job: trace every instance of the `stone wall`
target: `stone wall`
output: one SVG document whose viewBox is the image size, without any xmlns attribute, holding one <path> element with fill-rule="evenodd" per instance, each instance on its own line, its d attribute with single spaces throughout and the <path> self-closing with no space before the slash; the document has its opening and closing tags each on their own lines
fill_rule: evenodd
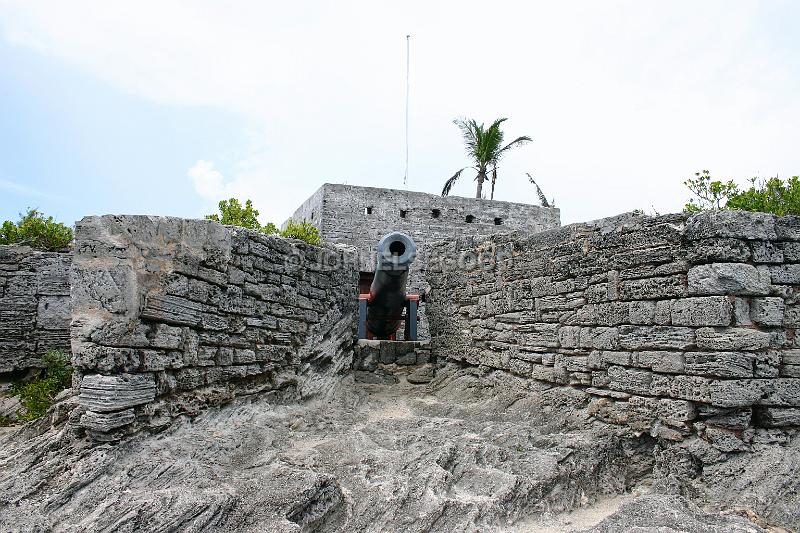
<svg viewBox="0 0 800 533">
<path fill-rule="evenodd" d="M 203 220 L 137 216 L 86 217 L 76 225 L 76 247 L 71 281 L 73 309 L 72 342 L 76 384 L 80 389 L 81 423 L 95 439 L 114 439 L 142 427 L 156 429 L 167 425 L 175 415 L 195 414 L 207 406 L 223 403 L 235 396 L 259 392 L 269 394 L 280 402 L 327 392 L 352 365 L 352 341 L 355 330 L 357 273 L 355 251 L 344 246 L 315 246 Z"/>
<path fill-rule="evenodd" d="M 450 196 L 444 197 L 420 192 L 325 183 L 291 217 L 296 221 L 309 221 L 317 227 L 326 242 L 347 244 L 355 247 L 359 254 L 360 271 L 373 273 L 376 259 L 375 250 L 379 239 L 391 231 L 401 231 L 411 235 L 418 247 L 418 254 L 409 278 L 409 292 L 418 292 L 426 289 L 424 272 L 428 261 L 428 243 L 454 238 L 464 235 L 485 235 L 515 231 L 534 233 L 560 226 L 560 211 L 555 208 L 544 208 L 536 205 Z M 421 321 L 419 331 L 421 339 L 427 336 L 427 323 L 424 302 L 420 308 Z"/>
<path fill-rule="evenodd" d="M 0 374 L 24 370 L 42 366 L 41 357 L 47 350 L 54 349 L 69 352 L 70 297 L 69 272 L 72 254 L 66 253 L 37 251 L 25 246 L 4 246 L 0 247 Z"/>
<path fill-rule="evenodd" d="M 566 227 L 530 236 L 514 235 L 462 239 L 438 244 L 430 251 L 442 260 L 428 264 L 429 302 L 433 351 L 439 359 L 503 369 L 525 377 L 584 390 L 593 412 L 599 419 L 677 441 L 696 431 L 723 448 L 737 449 L 753 438 L 753 427 L 772 428 L 800 425 L 800 341 L 795 332 L 800 323 L 800 218 L 736 212 L 651 217 L 628 215 Z"/>
</svg>

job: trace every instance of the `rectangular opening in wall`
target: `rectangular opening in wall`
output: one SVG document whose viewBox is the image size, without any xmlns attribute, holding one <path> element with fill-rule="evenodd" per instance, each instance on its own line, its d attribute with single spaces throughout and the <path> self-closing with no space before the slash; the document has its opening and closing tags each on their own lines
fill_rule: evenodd
<svg viewBox="0 0 800 533">
<path fill-rule="evenodd" d="M 406 218 L 407 211 L 405 210 L 400 210 L 400 218 Z"/>
<path fill-rule="evenodd" d="M 475 219 L 476 218 L 472 215 L 467 215 L 465 219 L 466 223 L 473 223 Z"/>
<path fill-rule="evenodd" d="M 432 218 L 439 218 L 441 214 L 441 211 L 438 209 L 432 209 L 432 210 L 431 214 Z"/>
<path fill-rule="evenodd" d="M 372 209 L 374 209 L 370 206 L 364 208 L 364 213 L 365 215 L 369 215 L 372 214 Z"/>
<path fill-rule="evenodd" d="M 494 220 L 494 224 L 497 225 L 502 225 L 502 218 L 498 217 L 495 217 Z"/>
<path fill-rule="evenodd" d="M 359 294 L 366 294 L 370 292 L 370 287 L 374 278 L 374 272 L 369 272 L 361 271 L 359 278 Z"/>
</svg>

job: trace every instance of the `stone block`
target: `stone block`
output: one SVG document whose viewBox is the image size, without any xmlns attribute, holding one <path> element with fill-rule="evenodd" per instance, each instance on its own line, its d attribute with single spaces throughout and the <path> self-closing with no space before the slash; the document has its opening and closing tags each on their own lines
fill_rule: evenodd
<svg viewBox="0 0 800 533">
<path fill-rule="evenodd" d="M 658 351 L 642 351 L 635 354 L 636 365 L 649 368 L 656 372 L 667 373 L 680 373 L 684 372 L 684 357 L 682 352 Z"/>
<path fill-rule="evenodd" d="M 733 302 L 733 326 L 747 326 L 752 325 L 752 319 L 750 318 L 751 308 L 749 300 L 746 298 L 738 297 L 734 297 Z"/>
<path fill-rule="evenodd" d="M 783 240 L 800 240 L 800 217 L 794 216 L 784 216 L 780 217 L 776 217 L 774 227 L 778 239 Z"/>
<path fill-rule="evenodd" d="M 111 376 L 106 376 L 95 374 L 83 376 L 80 386 L 79 404 L 90 411 L 101 412 L 120 411 L 127 408 L 148 403 L 154 400 L 156 387 L 154 374 L 122 374 Z"/>
<path fill-rule="evenodd" d="M 691 328 L 666 326 L 626 326 L 619 326 L 619 346 L 624 349 L 633 350 L 682 350 L 692 347 L 695 342 L 695 333 Z"/>
<path fill-rule="evenodd" d="M 768 241 L 757 241 L 750 244 L 752 252 L 752 259 L 754 263 L 769 263 L 774 264 L 779 263 L 783 263 L 784 259 L 783 250 L 777 243 Z"/>
<path fill-rule="evenodd" d="M 635 394 L 649 394 L 651 383 L 653 378 L 653 374 L 647 371 L 637 370 L 625 368 L 621 366 L 610 366 L 607 371 L 610 382 L 609 389 Z"/>
<path fill-rule="evenodd" d="M 603 326 L 614 326 L 629 322 L 629 304 L 624 302 L 608 302 L 596 304 L 596 324 Z"/>
<path fill-rule="evenodd" d="M 673 325 L 680 326 L 725 326 L 730 325 L 732 317 L 732 305 L 727 296 L 710 296 L 708 297 L 696 297 L 674 300 L 671 306 L 671 321 Z"/>
<path fill-rule="evenodd" d="M 617 328 L 609 327 L 599 327 L 593 328 L 589 327 L 581 328 L 580 335 L 580 347 L 585 348 L 590 348 L 612 350 L 616 349 L 618 345 L 618 332 Z"/>
<path fill-rule="evenodd" d="M 777 297 L 767 297 L 763 298 L 753 298 L 751 302 L 751 320 L 756 324 L 763 326 L 779 326 L 783 325 L 784 317 L 784 302 L 783 298 Z"/>
<path fill-rule="evenodd" d="M 722 351 L 739 350 L 759 350 L 769 347 L 771 342 L 771 335 L 767 332 L 760 331 L 746 328 L 726 328 L 722 329 L 706 328 L 701 328 L 696 331 L 696 341 L 697 347 L 703 350 L 718 350 Z"/>
<path fill-rule="evenodd" d="M 68 330 L 71 320 L 71 313 L 70 300 L 69 296 L 41 296 L 38 301 L 38 305 L 36 321 L 39 328 L 53 330 Z"/>
<path fill-rule="evenodd" d="M 729 238 L 709 238 L 699 240 L 689 241 L 686 246 L 687 259 L 691 262 L 697 264 L 701 263 L 720 262 L 746 262 L 750 260 L 751 256 L 751 252 L 746 242 L 739 239 Z"/>
<path fill-rule="evenodd" d="M 760 405 L 783 407 L 800 407 L 800 379 L 796 378 L 782 377 L 765 380 L 760 380 L 764 393 L 759 402 Z"/>
<path fill-rule="evenodd" d="M 773 284 L 800 284 L 800 264 L 785 264 L 783 265 L 778 265 L 769 267 L 770 276 Z"/>
<path fill-rule="evenodd" d="M 632 301 L 628 303 L 628 313 L 630 323 L 636 325 L 649 325 L 654 324 L 655 320 L 656 306 L 656 301 Z"/>
<path fill-rule="evenodd" d="M 670 423 L 676 423 L 685 422 L 693 420 L 697 417 L 697 410 L 693 404 L 686 400 L 659 399 L 656 405 L 656 415 L 661 419 Z"/>
<path fill-rule="evenodd" d="M 755 362 L 752 354 L 737 352 L 685 352 L 684 357 L 684 370 L 687 374 L 713 377 L 732 378 L 742 378 L 753 377 Z"/>
<path fill-rule="evenodd" d="M 757 404 L 764 393 L 765 387 L 767 384 L 767 380 L 749 379 L 736 379 L 734 380 L 716 380 L 712 382 L 709 389 L 711 398 L 711 403 L 716 406 L 727 407 L 748 407 Z"/>
<path fill-rule="evenodd" d="M 790 408 L 764 407 L 758 409 L 756 413 L 756 422 L 758 426 L 770 428 L 796 426 L 800 426 L 800 408 Z"/>
<path fill-rule="evenodd" d="M 185 299 L 181 297 L 169 295 L 156 295 L 149 296 L 146 300 L 146 305 L 139 315 L 143 318 L 166 323 L 171 324 L 194 326 L 199 326 L 201 322 L 202 304 Z"/>
<path fill-rule="evenodd" d="M 682 399 L 696 402 L 711 403 L 711 394 L 710 387 L 712 382 L 710 379 L 698 376 L 680 375 L 669 376 L 657 374 L 653 374 L 653 378 L 651 383 L 650 394 L 658 396 L 666 396 L 675 399 Z"/>
<path fill-rule="evenodd" d="M 751 265 L 739 263 L 713 263 L 692 267 L 688 274 L 688 292 L 692 295 L 768 295 L 770 291 L 770 276 L 765 267 L 758 268 Z"/>
<path fill-rule="evenodd" d="M 581 328 L 578 326 L 563 326 L 558 329 L 558 338 L 560 346 L 564 348 L 577 348 L 580 343 L 580 332 Z"/>
<path fill-rule="evenodd" d="M 777 238 L 776 227 L 776 218 L 773 214 L 728 210 L 721 210 L 717 211 L 707 211 L 693 215 L 686 221 L 685 237 L 690 240 L 695 240 L 713 238 L 729 238 L 751 240 L 773 240 Z"/>
<path fill-rule="evenodd" d="M 653 299 L 676 298 L 687 296 L 686 276 L 679 274 L 678 275 L 629 280 L 621 281 L 619 285 L 619 298 L 622 300 L 642 300 Z"/>
<path fill-rule="evenodd" d="M 177 371 L 175 375 L 177 388 L 181 390 L 191 390 L 203 386 L 205 383 L 205 374 L 202 369 L 194 368 L 184 368 Z"/>
<path fill-rule="evenodd" d="M 89 430 L 106 433 L 110 431 L 130 424 L 135 421 L 134 409 L 126 409 L 126 410 L 115 412 L 100 412 L 88 411 L 82 415 L 79 422 L 81 426 Z"/>
<path fill-rule="evenodd" d="M 661 300 L 656 302 L 655 313 L 654 320 L 656 325 L 671 325 L 671 300 Z"/>
</svg>

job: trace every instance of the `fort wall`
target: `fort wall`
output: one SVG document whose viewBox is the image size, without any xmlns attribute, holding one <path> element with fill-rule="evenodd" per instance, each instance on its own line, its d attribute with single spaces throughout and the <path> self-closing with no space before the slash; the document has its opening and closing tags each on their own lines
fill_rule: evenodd
<svg viewBox="0 0 800 533">
<path fill-rule="evenodd" d="M 26 246 L 10 246 L 0 245 L 0 374 L 21 371 L 42 366 L 41 356 L 52 348 L 69 353 L 70 294 L 69 273 L 71 254 L 67 252 L 41 252 Z"/>
<path fill-rule="evenodd" d="M 194 415 L 207 406 L 220 404 L 242 395 L 264 392 L 276 401 L 290 401 L 328 392 L 352 366 L 357 280 L 356 254 L 352 249 L 337 245 L 315 246 L 203 220 L 137 216 L 84 217 L 77 225 L 72 277 L 72 335 L 73 363 L 82 413 L 80 423 L 97 440 L 112 440 L 143 427 L 158 429 L 182 414 Z"/>
<path fill-rule="evenodd" d="M 800 341 L 795 333 L 800 324 L 800 218 L 729 211 L 652 217 L 626 215 L 534 234 L 462 238 L 430 245 L 427 273 L 431 347 L 438 360 L 505 370 L 517 375 L 583 391 L 596 418 L 637 431 L 679 441 L 695 431 L 722 448 L 746 447 L 755 429 L 800 425 Z"/>
</svg>

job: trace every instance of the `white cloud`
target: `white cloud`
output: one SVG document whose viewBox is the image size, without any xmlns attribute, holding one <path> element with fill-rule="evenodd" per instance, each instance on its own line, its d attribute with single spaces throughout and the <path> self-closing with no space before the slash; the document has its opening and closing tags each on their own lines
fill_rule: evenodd
<svg viewBox="0 0 800 533">
<path fill-rule="evenodd" d="M 508 115 L 508 137 L 528 133 L 535 142 L 509 155 L 500 171 L 498 199 L 536 201 L 524 172 L 533 173 L 549 198 L 554 196 L 566 221 L 583 220 L 651 206 L 662 212 L 680 209 L 686 196 L 681 183 L 696 170 L 707 167 L 721 177 L 800 173 L 800 123 L 798 43 L 773 28 L 776 21 L 797 19 L 798 9 L 792 5 L 735 1 L 547 2 L 499 3 L 486 10 L 486 2 L 248 2 L 75 2 L 8 2 L 0 5 L 0 29 L 8 40 L 55 56 L 125 91 L 170 106 L 214 106 L 243 116 L 253 133 L 249 146 L 230 147 L 227 154 L 196 154 L 217 162 L 227 180 L 211 165 L 194 167 L 193 184 L 202 198 L 233 194 L 251 197 L 269 220 L 282 220 L 324 181 L 402 188 L 403 165 L 405 34 L 412 34 L 410 188 L 435 193 L 464 161 L 460 138 L 451 118 L 466 115 L 487 121 Z M 464 178 L 454 192 L 471 196 L 474 182 Z"/>
<path fill-rule="evenodd" d="M 226 194 L 222 174 L 214 168 L 213 162 L 203 160 L 199 160 L 188 170 L 187 175 L 193 183 L 195 192 L 206 200 L 222 199 Z"/>
</svg>

